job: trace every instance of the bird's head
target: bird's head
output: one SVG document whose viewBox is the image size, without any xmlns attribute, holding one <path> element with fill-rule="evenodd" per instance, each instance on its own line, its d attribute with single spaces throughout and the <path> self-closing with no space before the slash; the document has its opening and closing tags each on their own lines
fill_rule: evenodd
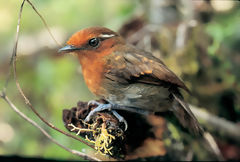
<svg viewBox="0 0 240 162">
<path fill-rule="evenodd" d="M 71 53 L 77 56 L 79 60 L 82 67 L 82 72 L 85 80 L 88 86 L 93 93 L 97 94 L 103 91 L 101 88 L 100 84 L 103 77 L 102 73 L 107 69 L 107 60 L 105 56 L 109 56 L 111 54 L 120 47 L 125 44 L 125 42 L 120 35 L 113 31 L 109 29 L 102 27 L 89 27 L 91 28 L 86 28 L 79 31 L 71 36 L 69 40 L 67 41 L 67 45 L 59 50 L 60 53 Z"/>
<path fill-rule="evenodd" d="M 71 53 L 79 55 L 85 55 L 87 58 L 87 55 L 106 55 L 110 53 L 117 45 L 124 43 L 124 41 L 119 34 L 107 28 L 101 27 L 89 27 L 91 28 L 86 28 L 79 31 L 72 35 L 68 41 L 66 46 L 60 49 L 59 50 L 60 53 Z"/>
</svg>

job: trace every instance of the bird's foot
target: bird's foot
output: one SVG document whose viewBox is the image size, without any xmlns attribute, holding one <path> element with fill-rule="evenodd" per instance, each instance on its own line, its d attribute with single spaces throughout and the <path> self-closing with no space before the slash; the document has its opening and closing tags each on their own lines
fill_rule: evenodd
<svg viewBox="0 0 240 162">
<path fill-rule="evenodd" d="M 113 115 L 120 121 L 118 122 L 123 122 L 125 126 L 125 131 L 126 131 L 128 127 L 128 123 L 127 122 L 124 118 L 125 117 L 123 117 L 119 114 L 116 112 L 118 111 L 112 110 Z"/>
<path fill-rule="evenodd" d="M 94 100 L 90 100 L 88 103 L 88 107 L 90 105 L 97 105 L 97 106 L 101 104 L 103 104 Z"/>
<path fill-rule="evenodd" d="M 109 103 L 107 104 L 103 104 L 93 100 L 92 100 L 88 102 L 88 105 L 97 105 L 97 107 L 91 111 L 90 112 L 87 116 L 84 121 L 87 122 L 89 122 L 92 117 L 98 112 L 106 110 L 111 111 L 116 118 L 117 118 L 119 122 L 123 122 L 125 125 L 125 131 L 127 130 L 128 126 L 127 122 L 121 115 L 117 113 L 114 109 L 118 109 L 118 105 Z"/>
</svg>

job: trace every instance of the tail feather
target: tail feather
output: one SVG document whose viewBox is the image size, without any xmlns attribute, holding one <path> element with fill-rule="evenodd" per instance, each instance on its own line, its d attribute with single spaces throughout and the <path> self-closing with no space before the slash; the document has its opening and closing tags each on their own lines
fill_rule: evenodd
<svg viewBox="0 0 240 162">
<path fill-rule="evenodd" d="M 198 121 L 190 109 L 188 105 L 188 104 L 183 101 L 183 98 L 180 93 L 172 93 L 173 97 L 174 97 L 173 106 L 173 112 L 178 119 L 182 126 L 188 129 L 189 129 L 189 131 L 198 136 L 199 135 L 201 135 L 202 136 L 204 132 L 203 128 L 201 127 Z"/>
</svg>

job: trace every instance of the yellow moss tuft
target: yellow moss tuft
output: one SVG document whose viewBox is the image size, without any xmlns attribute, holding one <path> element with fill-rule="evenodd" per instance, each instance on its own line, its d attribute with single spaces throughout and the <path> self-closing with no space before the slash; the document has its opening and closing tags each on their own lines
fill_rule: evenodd
<svg viewBox="0 0 240 162">
<path fill-rule="evenodd" d="M 95 124 L 91 124 L 83 123 L 86 124 L 88 128 L 79 128 L 72 124 L 72 123 L 67 125 L 70 127 L 74 127 L 69 131 L 77 131 L 77 134 L 75 135 L 79 135 L 82 132 L 92 132 L 92 136 L 94 137 L 94 140 L 90 140 L 88 136 L 86 134 L 85 139 L 88 141 L 95 144 L 95 148 L 97 151 L 97 153 L 99 153 L 103 155 L 109 154 L 112 155 L 112 153 L 111 151 L 113 147 L 110 147 L 112 142 L 115 138 L 116 137 L 108 133 L 108 130 L 106 129 L 106 125 L 107 124 L 103 123 L 100 128 L 96 128 L 96 122 Z"/>
</svg>

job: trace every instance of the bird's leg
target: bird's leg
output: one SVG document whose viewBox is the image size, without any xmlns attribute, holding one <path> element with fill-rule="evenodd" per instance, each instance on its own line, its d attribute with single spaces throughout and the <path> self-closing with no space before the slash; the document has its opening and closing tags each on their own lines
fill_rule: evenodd
<svg viewBox="0 0 240 162">
<path fill-rule="evenodd" d="M 139 108 L 131 107 L 123 106 L 116 104 L 110 103 L 108 103 L 112 105 L 111 109 L 118 110 L 122 110 L 136 113 L 147 116 L 148 115 L 151 113 L 150 111 L 141 109 Z M 88 105 L 96 105 L 98 106 L 104 104 L 99 102 L 98 102 L 94 100 L 90 100 L 88 103 Z M 101 110 L 100 111 L 106 110 L 108 108 Z"/>
<path fill-rule="evenodd" d="M 97 107 L 91 111 L 90 112 L 87 116 L 84 121 L 87 122 L 89 122 L 91 118 L 95 115 L 95 113 L 102 111 L 107 110 L 111 111 L 113 114 L 119 121 L 124 123 L 125 125 L 125 130 L 127 130 L 128 126 L 128 125 L 125 119 L 114 110 L 123 110 L 132 112 L 144 115 L 148 115 L 150 113 L 149 111 L 136 108 L 131 107 L 127 107 L 116 104 L 112 104 L 112 103 L 105 104 L 92 100 L 88 102 L 88 105 L 97 105 Z"/>
<path fill-rule="evenodd" d="M 124 118 L 125 117 L 123 117 L 119 114 L 116 112 L 118 111 L 112 110 L 113 115 L 120 121 L 118 122 L 123 122 L 125 125 L 125 131 L 126 131 L 128 127 L 128 123 L 127 122 Z"/>
<path fill-rule="evenodd" d="M 101 103 L 94 100 L 90 100 L 88 103 L 88 105 L 100 105 Z"/>
<path fill-rule="evenodd" d="M 104 104 L 96 102 L 94 104 L 98 105 L 96 108 L 91 111 L 90 112 L 87 116 L 84 121 L 87 122 L 89 122 L 91 118 L 92 118 L 94 114 L 101 111 L 109 109 L 107 110 L 111 111 L 113 106 L 111 105 L 113 104 Z M 90 101 L 91 103 L 89 104 L 93 104 L 92 101 Z"/>
<path fill-rule="evenodd" d="M 128 126 L 127 121 L 119 114 L 114 110 L 112 109 L 117 108 L 118 105 L 114 104 L 102 104 L 98 102 L 94 101 L 89 101 L 88 104 L 92 104 L 99 105 L 96 108 L 91 111 L 85 119 L 84 121 L 87 122 L 89 122 L 93 115 L 98 112 L 100 111 L 107 110 L 107 109 L 112 112 L 114 116 L 118 119 L 119 122 L 123 122 L 125 125 L 125 131 L 127 130 Z"/>
</svg>

